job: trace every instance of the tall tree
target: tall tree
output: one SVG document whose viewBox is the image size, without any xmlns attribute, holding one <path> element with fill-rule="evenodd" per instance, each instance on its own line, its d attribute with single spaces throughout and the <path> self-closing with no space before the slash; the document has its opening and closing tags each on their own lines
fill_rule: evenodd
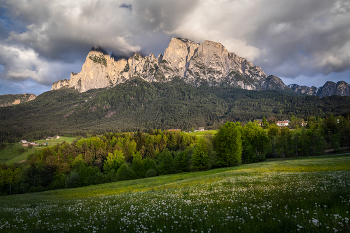
<svg viewBox="0 0 350 233">
<path fill-rule="evenodd" d="M 237 165 L 241 164 L 242 149 L 242 145 L 241 130 L 242 130 L 241 123 L 226 122 L 218 131 L 218 133 L 214 136 L 213 141 L 215 150 L 217 153 L 217 166 L 221 167 L 225 167 Z"/>
<path fill-rule="evenodd" d="M 276 137 L 279 131 L 279 128 L 274 124 L 270 124 L 267 130 L 268 137 L 269 137 L 273 144 L 272 143 L 273 149 L 272 147 L 273 151 L 274 157 L 276 157 L 276 152 L 275 145 Z"/>
<path fill-rule="evenodd" d="M 243 127 L 242 134 L 243 150 L 242 155 L 242 159 L 244 163 L 248 163 L 261 161 L 265 159 L 267 151 L 268 145 L 268 139 L 266 133 L 266 131 L 256 124 L 252 122 L 249 122 Z"/>
<path fill-rule="evenodd" d="M 191 168 L 196 171 L 201 171 L 205 170 L 209 168 L 210 162 L 208 151 L 208 147 L 204 138 L 199 138 L 195 147 L 191 160 L 192 164 L 191 163 Z"/>
</svg>

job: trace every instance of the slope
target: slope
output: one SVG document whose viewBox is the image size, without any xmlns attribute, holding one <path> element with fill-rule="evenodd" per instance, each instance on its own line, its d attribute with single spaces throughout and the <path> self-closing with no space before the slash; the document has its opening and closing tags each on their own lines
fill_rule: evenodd
<svg viewBox="0 0 350 233">
<path fill-rule="evenodd" d="M 202 126 L 214 129 L 227 120 L 247 122 L 257 118 L 274 116 L 280 119 L 288 119 L 293 115 L 304 118 L 308 116 L 326 116 L 332 113 L 336 115 L 350 113 L 350 97 L 333 96 L 321 98 L 314 96 L 303 97 L 287 95 L 277 91 L 251 91 L 226 87 L 202 85 L 198 87 L 188 84 L 178 78 L 166 83 L 158 82 L 147 82 L 140 78 L 135 77 L 112 88 L 91 90 L 81 93 L 74 89 L 64 88 L 44 93 L 32 101 L 18 105 L 0 109 L 0 141 L 6 141 L 13 142 L 22 138 L 31 138 L 38 139 L 56 134 L 63 135 L 84 135 L 90 133 L 143 130 L 153 128 L 167 129 L 172 128 L 178 128 L 185 130 Z"/>
</svg>

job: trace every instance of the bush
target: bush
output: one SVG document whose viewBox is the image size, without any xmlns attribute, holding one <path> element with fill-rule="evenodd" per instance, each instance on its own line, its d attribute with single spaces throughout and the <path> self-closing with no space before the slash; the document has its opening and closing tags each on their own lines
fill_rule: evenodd
<svg viewBox="0 0 350 233">
<path fill-rule="evenodd" d="M 65 183 L 65 187 L 68 188 L 74 188 L 79 186 L 80 181 L 80 177 L 78 172 L 74 171 L 68 176 L 68 177 Z"/>
<path fill-rule="evenodd" d="M 65 187 L 66 176 L 62 173 L 57 173 L 59 174 L 56 174 L 52 182 L 50 183 L 49 188 L 50 189 L 60 189 Z"/>
<path fill-rule="evenodd" d="M 106 173 L 105 178 L 106 182 L 116 182 L 118 180 L 117 175 L 118 174 L 116 174 L 114 169 L 110 169 L 112 170 L 107 174 Z"/>
<path fill-rule="evenodd" d="M 152 159 L 148 158 L 143 160 L 142 161 L 142 168 L 143 176 L 146 177 L 146 174 L 149 169 L 154 169 L 155 171 L 157 167 L 156 165 L 156 161 Z"/>
<path fill-rule="evenodd" d="M 117 174 L 118 180 L 131 180 L 136 178 L 136 176 L 135 172 L 128 166 L 129 165 L 124 163 L 117 171 Z"/>
<path fill-rule="evenodd" d="M 157 176 L 157 173 L 155 169 L 149 169 L 146 173 L 146 177 L 152 177 Z"/>
</svg>

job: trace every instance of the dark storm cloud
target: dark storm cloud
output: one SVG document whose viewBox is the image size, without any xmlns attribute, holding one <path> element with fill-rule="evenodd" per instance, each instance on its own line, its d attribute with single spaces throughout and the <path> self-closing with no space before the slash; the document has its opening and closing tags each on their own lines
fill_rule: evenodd
<svg viewBox="0 0 350 233">
<path fill-rule="evenodd" d="M 129 9 L 131 12 L 132 10 L 132 5 L 130 4 L 122 4 L 118 7 Z"/>
<path fill-rule="evenodd" d="M 92 46 L 100 46 L 117 57 L 124 57 L 137 52 L 148 54 L 152 52 L 156 55 L 163 53 L 172 36 L 178 36 L 201 42 L 207 39 L 220 42 L 228 49 L 262 67 L 266 73 L 289 78 L 320 76 L 348 72 L 350 65 L 350 25 L 350 1 L 340 0 L 230 0 L 176 1 L 154 0 L 143 1 L 139 0 L 90 0 L 70 1 L 54 0 L 50 1 L 42 0 L 23 1 L 19 0 L 0 0 L 0 65 L 5 68 L 0 73 L 0 79 L 9 81 L 31 80 L 48 86 L 59 79 L 68 78 L 71 71 L 79 72 L 86 56 Z"/>
</svg>

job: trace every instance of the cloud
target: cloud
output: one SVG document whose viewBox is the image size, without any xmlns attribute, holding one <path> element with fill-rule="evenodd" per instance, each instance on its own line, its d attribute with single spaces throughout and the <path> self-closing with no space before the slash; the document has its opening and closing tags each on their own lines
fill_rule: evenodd
<svg viewBox="0 0 350 233">
<path fill-rule="evenodd" d="M 123 8 L 125 8 L 130 10 L 131 13 L 132 9 L 132 5 L 130 4 L 122 4 L 118 7 Z"/>
<path fill-rule="evenodd" d="M 16 46 L 0 45 L 0 62 L 2 69 L 0 69 L 0 79 L 17 82 L 26 81 L 32 81 L 39 84 L 46 85 L 50 85 L 54 82 L 63 77 L 69 77 L 70 72 L 78 65 L 75 63 L 65 63 L 58 61 L 47 61 L 39 56 L 33 49 L 28 49 L 21 47 Z"/>
<path fill-rule="evenodd" d="M 202 0 L 186 1 L 150 0 L 146 1 L 136 0 L 79 0 L 75 1 L 61 0 L 34 0 L 30 1 L 14 0 L 0 0 L 0 65 L 4 67 L 0 75 L 0 79 L 18 82 L 28 80 L 49 86 L 52 81 L 69 77 L 70 71 L 78 72 L 82 65 L 89 49 L 93 46 L 100 46 L 118 56 L 127 56 L 136 52 L 147 54 L 152 52 L 157 55 L 164 51 L 171 37 L 178 36 L 190 39 L 200 43 L 207 39 L 222 43 L 229 51 L 237 54 L 262 67 L 266 73 L 291 79 L 299 77 L 317 77 L 349 72 L 350 61 L 350 2 L 345 0 L 293 0 Z"/>
</svg>

